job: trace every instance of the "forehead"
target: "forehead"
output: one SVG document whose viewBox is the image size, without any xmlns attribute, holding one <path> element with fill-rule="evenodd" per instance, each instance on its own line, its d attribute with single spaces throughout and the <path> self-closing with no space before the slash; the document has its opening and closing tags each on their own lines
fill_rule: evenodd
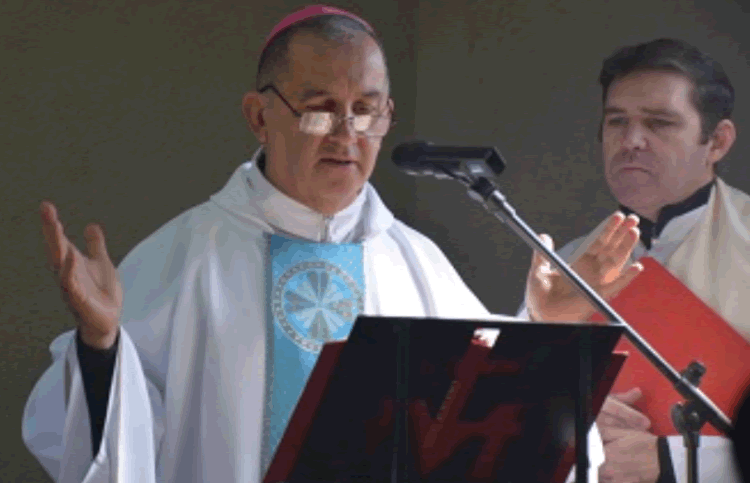
<svg viewBox="0 0 750 483">
<path fill-rule="evenodd" d="M 632 73 L 614 81 L 609 88 L 604 108 L 616 108 L 628 111 L 646 109 L 664 109 L 681 113 L 687 115 L 693 114 L 698 115 L 697 111 L 691 102 L 692 85 L 691 81 L 679 73 L 660 71 L 643 71 Z"/>
<path fill-rule="evenodd" d="M 347 97 L 377 92 L 387 95 L 388 85 L 385 60 L 377 43 L 369 36 L 363 33 L 357 33 L 343 40 L 327 40 L 308 34 L 301 34 L 294 37 L 290 43 L 288 48 L 286 73 L 280 78 L 286 88 L 298 95 L 304 91 L 325 90 L 335 96 Z"/>
</svg>

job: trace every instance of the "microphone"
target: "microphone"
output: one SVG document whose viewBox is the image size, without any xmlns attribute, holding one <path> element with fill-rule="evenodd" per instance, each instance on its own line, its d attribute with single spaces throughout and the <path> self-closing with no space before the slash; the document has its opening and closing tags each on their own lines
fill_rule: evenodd
<svg viewBox="0 0 750 483">
<path fill-rule="evenodd" d="M 436 146 L 432 143 L 423 141 L 415 141 L 400 144 L 393 149 L 392 160 L 405 173 L 416 176 L 431 175 L 442 178 L 447 177 L 460 170 L 473 177 L 501 175 L 505 167 L 505 162 L 496 147 L 470 147 Z"/>
</svg>

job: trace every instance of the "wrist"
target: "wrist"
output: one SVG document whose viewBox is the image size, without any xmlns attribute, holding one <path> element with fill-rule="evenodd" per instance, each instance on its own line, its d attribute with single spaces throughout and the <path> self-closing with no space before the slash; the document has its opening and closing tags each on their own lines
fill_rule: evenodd
<svg viewBox="0 0 750 483">
<path fill-rule="evenodd" d="M 93 335 L 82 330 L 79 328 L 78 330 L 81 342 L 83 342 L 87 347 L 98 350 L 107 350 L 111 348 L 117 340 L 118 333 L 117 329 L 109 333 Z"/>
</svg>

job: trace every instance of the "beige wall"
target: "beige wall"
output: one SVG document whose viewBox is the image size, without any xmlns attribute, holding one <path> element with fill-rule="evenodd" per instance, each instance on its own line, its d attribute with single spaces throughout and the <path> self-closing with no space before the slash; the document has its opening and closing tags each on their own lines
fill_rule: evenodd
<svg viewBox="0 0 750 483">
<path fill-rule="evenodd" d="M 76 241 L 89 220 L 104 222 L 112 257 L 118 261 L 139 241 L 176 214 L 200 202 L 221 187 L 232 171 L 257 146 L 245 127 L 238 107 L 242 93 L 253 85 L 255 60 L 263 37 L 273 24 L 302 1 L 265 2 L 257 6 L 220 1 L 214 2 L 60 2 L 35 0 L 6 2 L 0 24 L 3 58 L 0 121 L 1 177 L 0 231 L 4 233 L 0 254 L 0 421 L 5 431 L 0 440 L 0 481 L 49 481 L 20 441 L 20 420 L 26 396 L 49 362 L 47 346 L 56 335 L 74 326 L 45 267 L 37 210 L 42 198 L 54 199 Z M 729 159 L 727 174 L 733 184 L 750 192 L 750 171 L 739 155 L 747 150 L 750 137 L 742 137 L 750 110 L 743 88 L 750 80 L 745 54 L 750 47 L 746 13 L 735 3 L 638 0 L 611 2 L 573 0 L 566 2 L 363 1 L 334 3 L 364 15 L 384 35 L 400 123 L 386 143 L 373 181 L 395 214 L 437 241 L 485 303 L 494 311 L 514 311 L 519 301 L 530 252 L 501 225 L 472 203 L 457 184 L 405 177 L 390 166 L 389 154 L 393 144 L 414 135 L 441 143 L 498 145 L 509 165 L 499 184 L 521 215 L 562 242 L 582 233 L 614 207 L 603 183 L 595 138 L 600 94 L 595 81 L 601 60 L 620 44 L 666 35 L 680 36 L 708 50 L 724 63 L 739 91 L 736 114 L 741 136 Z"/>
</svg>

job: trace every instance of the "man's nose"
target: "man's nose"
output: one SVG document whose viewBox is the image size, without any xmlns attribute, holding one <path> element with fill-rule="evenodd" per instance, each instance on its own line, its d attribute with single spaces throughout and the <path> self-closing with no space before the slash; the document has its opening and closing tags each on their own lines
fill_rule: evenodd
<svg viewBox="0 0 750 483">
<path fill-rule="evenodd" d="M 647 139 L 642 126 L 637 123 L 630 123 L 624 130 L 622 140 L 622 147 L 628 150 L 645 149 L 647 145 Z"/>
<path fill-rule="evenodd" d="M 333 140 L 341 144 L 347 145 L 356 143 L 357 138 L 357 134 L 353 126 L 353 119 L 349 116 L 344 118 L 339 118 L 337 121 L 328 137 Z"/>
</svg>

